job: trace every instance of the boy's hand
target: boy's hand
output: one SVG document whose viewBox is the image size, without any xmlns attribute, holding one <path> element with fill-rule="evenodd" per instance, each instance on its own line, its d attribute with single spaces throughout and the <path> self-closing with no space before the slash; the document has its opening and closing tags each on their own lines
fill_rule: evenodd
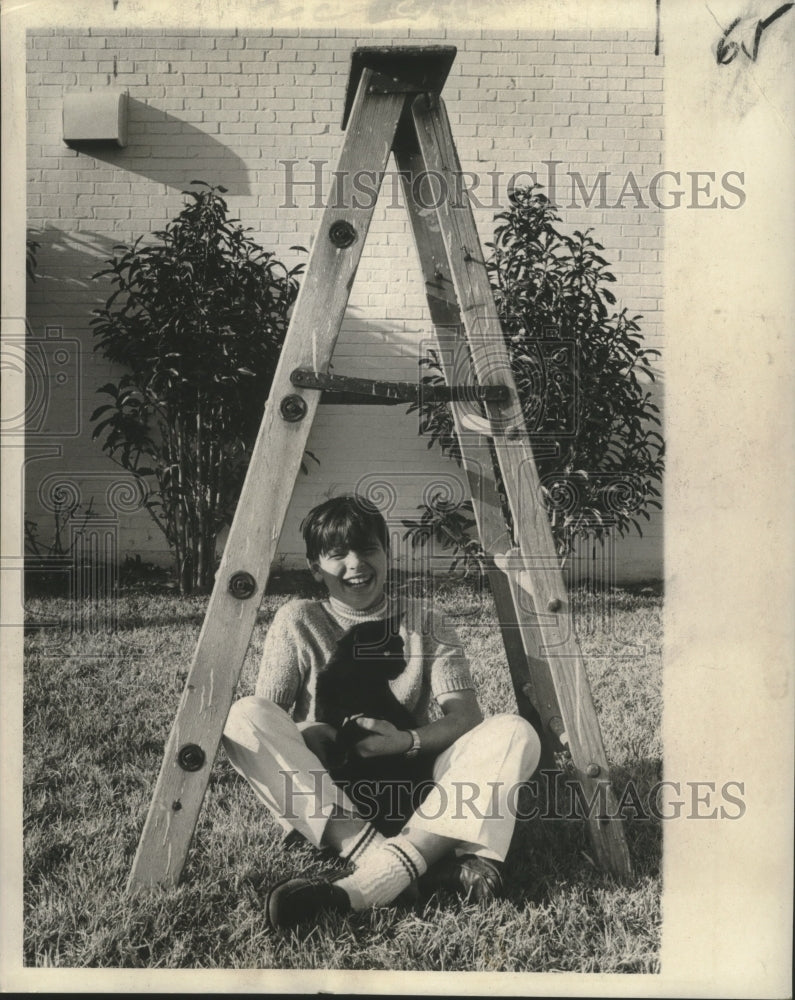
<svg viewBox="0 0 795 1000">
<path fill-rule="evenodd" d="M 337 754 L 335 743 L 337 732 L 332 726 L 324 723 L 313 723 L 302 727 L 301 733 L 305 743 L 311 752 L 327 767 L 333 763 Z"/>
<path fill-rule="evenodd" d="M 364 758 L 400 754 L 409 749 L 413 742 L 409 732 L 397 728 L 389 721 L 358 716 L 354 718 L 358 726 L 369 731 L 371 735 L 367 735 L 356 744 L 355 751 L 358 755 Z"/>
</svg>

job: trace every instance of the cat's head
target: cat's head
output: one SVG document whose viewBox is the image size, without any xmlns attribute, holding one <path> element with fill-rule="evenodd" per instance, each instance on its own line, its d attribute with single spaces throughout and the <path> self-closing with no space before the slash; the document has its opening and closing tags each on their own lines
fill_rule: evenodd
<svg viewBox="0 0 795 1000">
<path fill-rule="evenodd" d="M 355 626 L 342 638 L 348 647 L 346 651 L 354 664 L 370 672 L 378 668 L 388 680 L 398 677 L 405 667 L 404 644 L 399 632 L 399 619 L 391 618 L 383 620 L 367 621 Z"/>
</svg>

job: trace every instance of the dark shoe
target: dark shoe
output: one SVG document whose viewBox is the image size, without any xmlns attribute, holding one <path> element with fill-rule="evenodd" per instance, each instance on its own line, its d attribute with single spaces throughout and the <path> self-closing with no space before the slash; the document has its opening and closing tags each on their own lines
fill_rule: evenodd
<svg viewBox="0 0 795 1000">
<path fill-rule="evenodd" d="M 488 903 L 503 896 L 504 888 L 502 873 L 503 863 L 476 855 L 464 855 L 451 859 L 432 869 L 423 877 L 422 886 L 424 891 L 430 893 L 440 890 L 452 893 L 467 901 L 482 903 Z"/>
<path fill-rule="evenodd" d="M 347 893 L 328 878 L 294 878 L 282 881 L 273 886 L 267 894 L 265 907 L 267 923 L 271 929 L 279 931 L 291 928 L 315 919 L 323 912 L 347 913 L 351 911 L 351 904 Z"/>
</svg>

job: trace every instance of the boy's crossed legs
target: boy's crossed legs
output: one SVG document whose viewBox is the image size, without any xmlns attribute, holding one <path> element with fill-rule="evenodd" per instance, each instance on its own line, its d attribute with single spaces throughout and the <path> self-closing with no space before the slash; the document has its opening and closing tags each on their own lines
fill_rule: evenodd
<svg viewBox="0 0 795 1000">
<path fill-rule="evenodd" d="M 353 873 L 333 882 L 293 878 L 274 888 L 268 898 L 269 919 L 277 926 L 293 925 L 323 909 L 356 910 L 388 904 L 431 866 L 450 854 L 462 860 L 452 871 L 459 886 L 487 899 L 501 890 L 499 868 L 509 849 L 515 821 L 516 788 L 531 777 L 539 762 L 540 744 L 536 731 L 518 715 L 494 715 L 467 732 L 434 760 L 434 786 L 397 836 L 386 839 L 357 814 L 354 804 L 331 779 L 318 755 L 308 748 L 299 728 L 284 710 L 265 698 L 251 697 L 234 702 L 224 731 L 224 745 L 230 760 L 285 830 L 296 829 L 317 847 L 328 847 L 356 866 Z M 308 741 L 320 751 L 317 726 L 306 732 Z"/>
</svg>

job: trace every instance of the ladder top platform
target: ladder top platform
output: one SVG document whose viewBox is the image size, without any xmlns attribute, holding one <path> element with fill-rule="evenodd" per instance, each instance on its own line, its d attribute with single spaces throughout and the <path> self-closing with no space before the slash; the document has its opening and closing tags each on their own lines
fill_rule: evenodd
<svg viewBox="0 0 795 1000">
<path fill-rule="evenodd" d="M 351 55 L 351 66 L 347 85 L 342 125 L 345 130 L 363 69 L 369 69 L 387 75 L 427 92 L 441 92 L 457 52 L 456 46 L 364 46 L 354 48 Z"/>
</svg>

